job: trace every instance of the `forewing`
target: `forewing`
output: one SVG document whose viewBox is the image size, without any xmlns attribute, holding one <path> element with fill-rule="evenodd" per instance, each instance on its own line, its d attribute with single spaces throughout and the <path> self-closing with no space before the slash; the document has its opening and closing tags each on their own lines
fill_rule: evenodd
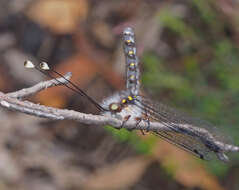
<svg viewBox="0 0 239 190">
<path fill-rule="evenodd" d="M 164 131 L 154 131 L 153 133 L 167 141 L 199 157 L 199 158 L 209 160 L 212 156 L 214 146 L 210 148 L 208 143 L 206 147 L 205 143 L 208 139 L 197 132 L 197 130 L 193 131 L 193 129 L 199 128 L 203 128 L 208 130 L 212 126 L 205 122 L 198 119 L 191 118 L 185 114 L 178 111 L 165 105 L 160 103 L 156 103 L 142 96 L 138 96 L 136 100 L 136 105 L 142 109 L 147 118 L 153 121 L 159 122 L 169 128 L 170 130 L 166 132 Z M 192 131 L 186 131 L 179 127 L 185 124 L 192 126 Z"/>
<path fill-rule="evenodd" d="M 152 133 L 160 137 L 170 143 L 192 154 L 204 160 L 209 160 L 213 157 L 209 149 L 202 143 L 194 138 L 190 136 L 174 132 L 173 132 L 156 131 Z"/>
</svg>

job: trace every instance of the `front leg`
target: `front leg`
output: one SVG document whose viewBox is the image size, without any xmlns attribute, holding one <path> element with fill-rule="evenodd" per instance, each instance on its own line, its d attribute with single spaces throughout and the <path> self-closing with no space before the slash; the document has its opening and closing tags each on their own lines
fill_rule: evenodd
<svg viewBox="0 0 239 190">
<path fill-rule="evenodd" d="M 137 128 L 140 123 L 141 121 L 142 123 L 143 118 L 139 117 L 137 117 L 135 118 L 136 122 L 136 126 Z M 144 135 L 146 134 L 144 132 L 143 129 L 140 129 L 140 130 L 143 136 Z"/>
<path fill-rule="evenodd" d="M 119 129 L 122 129 L 127 121 L 130 119 L 131 115 L 128 115 L 124 117 L 123 120 L 123 121 Z M 128 129 L 130 131 L 134 129 Z"/>
</svg>

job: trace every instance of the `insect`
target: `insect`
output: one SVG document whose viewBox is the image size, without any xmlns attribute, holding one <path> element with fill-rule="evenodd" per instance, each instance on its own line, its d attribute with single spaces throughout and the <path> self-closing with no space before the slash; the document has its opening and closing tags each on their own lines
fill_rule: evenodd
<svg viewBox="0 0 239 190">
<path fill-rule="evenodd" d="M 98 108 L 102 115 L 116 118 L 122 120 L 122 127 L 129 121 L 135 122 L 135 129 L 141 129 L 137 127 L 140 122 L 146 122 L 148 126 L 148 130 L 154 134 L 188 152 L 202 159 L 206 160 L 210 159 L 212 155 L 216 155 L 219 160 L 224 161 L 228 161 L 228 158 L 225 153 L 228 152 L 239 152 L 239 147 L 226 142 L 223 139 L 223 135 L 218 135 L 218 130 L 212 125 L 202 120 L 193 118 L 185 114 L 163 104 L 154 102 L 149 98 L 140 95 L 139 92 L 140 84 L 139 80 L 140 76 L 139 67 L 139 60 L 136 54 L 135 37 L 132 28 L 126 28 L 123 33 L 124 48 L 124 52 L 126 60 L 126 90 L 118 92 L 109 97 L 104 99 L 101 104 L 98 103 L 71 81 L 65 78 L 69 84 L 63 84 L 68 88 L 85 97 Z M 51 78 L 55 78 L 49 71 L 61 77 L 65 77 L 61 74 L 53 69 L 50 69 L 47 63 L 43 62 L 36 66 L 31 61 L 27 61 L 23 64 L 28 68 L 34 68 Z M 163 130 L 155 128 L 151 129 L 150 127 L 153 123 L 159 123 L 166 127 L 167 130 Z"/>
<path fill-rule="evenodd" d="M 122 91 L 104 100 L 102 104 L 103 108 L 107 108 L 111 111 L 104 112 L 104 114 L 113 117 L 124 120 L 125 121 L 134 120 L 136 124 L 140 122 L 147 122 L 150 127 L 151 122 L 158 122 L 167 127 L 169 130 L 155 130 L 151 131 L 151 132 L 172 144 L 173 144 L 184 150 L 189 152 L 203 160 L 210 160 L 214 154 L 219 158 L 217 159 L 224 161 L 228 161 L 228 157 L 223 153 L 228 152 L 234 152 L 239 151 L 239 147 L 229 144 L 223 141 L 223 135 L 218 135 L 218 130 L 213 126 L 207 122 L 202 120 L 193 118 L 185 114 L 167 106 L 163 104 L 154 102 L 148 98 L 141 96 L 136 96 L 132 97 L 127 91 Z"/>
</svg>

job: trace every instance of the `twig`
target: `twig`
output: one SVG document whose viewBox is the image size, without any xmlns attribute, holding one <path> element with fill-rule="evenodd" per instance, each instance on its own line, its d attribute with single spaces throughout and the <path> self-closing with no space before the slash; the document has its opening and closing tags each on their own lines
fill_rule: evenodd
<svg viewBox="0 0 239 190">
<path fill-rule="evenodd" d="M 59 109 L 45 106 L 37 104 L 27 101 L 19 100 L 19 98 L 27 97 L 47 88 L 58 85 L 66 84 L 68 82 L 63 78 L 59 78 L 56 80 L 54 79 L 49 81 L 41 82 L 29 88 L 24 89 L 11 93 L 5 94 L 0 91 L 0 106 L 4 107 L 10 110 L 17 111 L 31 115 L 39 117 L 46 118 L 53 120 L 74 120 L 81 123 L 91 125 L 95 125 L 99 126 L 110 125 L 114 127 L 119 129 L 123 127 L 129 130 L 133 130 L 133 129 L 153 131 L 159 132 L 160 131 L 167 132 L 171 132 L 176 133 L 174 131 L 162 123 L 156 122 L 150 122 L 150 126 L 147 122 L 141 122 L 136 125 L 135 126 L 135 122 L 130 120 L 126 122 L 110 117 L 98 115 L 87 114 L 71 110 L 63 109 Z M 227 161 L 227 158 L 224 152 L 239 152 L 239 147 L 221 142 L 215 139 L 207 130 L 203 129 L 196 129 L 198 128 L 192 130 L 192 126 L 181 124 L 180 130 L 181 129 L 185 130 L 189 134 L 194 134 L 193 136 L 201 138 L 201 142 L 205 139 L 216 145 L 220 148 L 220 152 L 215 152 L 220 160 Z M 70 79 L 71 75 L 70 73 L 64 76 Z M 206 136 L 206 138 L 203 137 Z"/>
<path fill-rule="evenodd" d="M 62 85 L 68 83 L 64 78 L 59 78 L 50 80 L 42 82 L 41 82 L 29 88 L 22 89 L 18 91 L 6 94 L 8 96 L 14 98 L 24 98 L 32 95 L 47 88 L 53 87 L 58 85 Z M 70 80 L 71 76 L 72 78 L 72 74 L 70 71 L 63 76 L 67 79 Z"/>
<path fill-rule="evenodd" d="M 122 121 L 114 118 L 98 115 L 87 114 L 71 110 L 54 108 L 41 105 L 32 103 L 33 102 L 18 100 L 21 98 L 27 97 L 47 88 L 68 83 L 64 78 L 58 78 L 57 81 L 55 79 L 41 82 L 29 88 L 24 89 L 14 92 L 6 94 L 0 92 L 0 104 L 1 106 L 11 110 L 16 111 L 39 117 L 46 118 L 53 120 L 74 120 L 84 124 L 95 125 L 110 125 L 116 128 L 121 128 L 122 126 Z M 130 121 L 123 125 L 123 127 L 130 130 L 135 129 L 152 130 L 158 130 L 169 131 L 169 129 L 163 125 L 159 123 L 153 122 L 150 124 L 150 128 L 148 128 L 148 124 L 146 122 L 142 122 L 136 127 L 134 122 Z M 64 76 L 69 80 L 72 74 L 68 73 Z"/>
</svg>

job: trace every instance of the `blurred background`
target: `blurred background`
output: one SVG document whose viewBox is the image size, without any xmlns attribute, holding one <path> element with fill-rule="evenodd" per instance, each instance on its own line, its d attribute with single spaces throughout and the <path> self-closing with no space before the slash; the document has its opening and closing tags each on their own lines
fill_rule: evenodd
<svg viewBox="0 0 239 190">
<path fill-rule="evenodd" d="M 136 34 L 137 49 L 141 62 L 143 92 L 155 99 L 210 121 L 239 145 L 239 26 L 239 0 L 183 0 L 177 1 L 139 0 L 101 1 L 91 0 L 0 0 L 0 89 L 4 92 L 9 92 L 30 86 L 47 78 L 36 72 L 27 70 L 23 67 L 23 61 L 29 59 L 36 63 L 44 61 L 60 73 L 73 72 L 73 81 L 99 102 L 104 98 L 124 88 L 124 73 L 125 69 L 121 35 L 123 29 L 127 26 L 133 27 Z M 182 151 L 154 136 L 123 130 L 116 130 L 109 126 L 87 126 L 71 121 L 50 121 L 3 109 L 0 110 L 0 190 L 60 190 L 74 190 L 78 189 L 91 190 L 162 190 L 239 190 L 239 154 L 230 154 L 231 161 L 226 164 L 216 161 L 202 161 L 189 154 Z M 86 113 L 97 113 L 97 109 L 85 99 L 63 87 L 55 87 L 44 91 L 27 99 L 34 102 L 54 107 L 72 109 Z"/>
</svg>

